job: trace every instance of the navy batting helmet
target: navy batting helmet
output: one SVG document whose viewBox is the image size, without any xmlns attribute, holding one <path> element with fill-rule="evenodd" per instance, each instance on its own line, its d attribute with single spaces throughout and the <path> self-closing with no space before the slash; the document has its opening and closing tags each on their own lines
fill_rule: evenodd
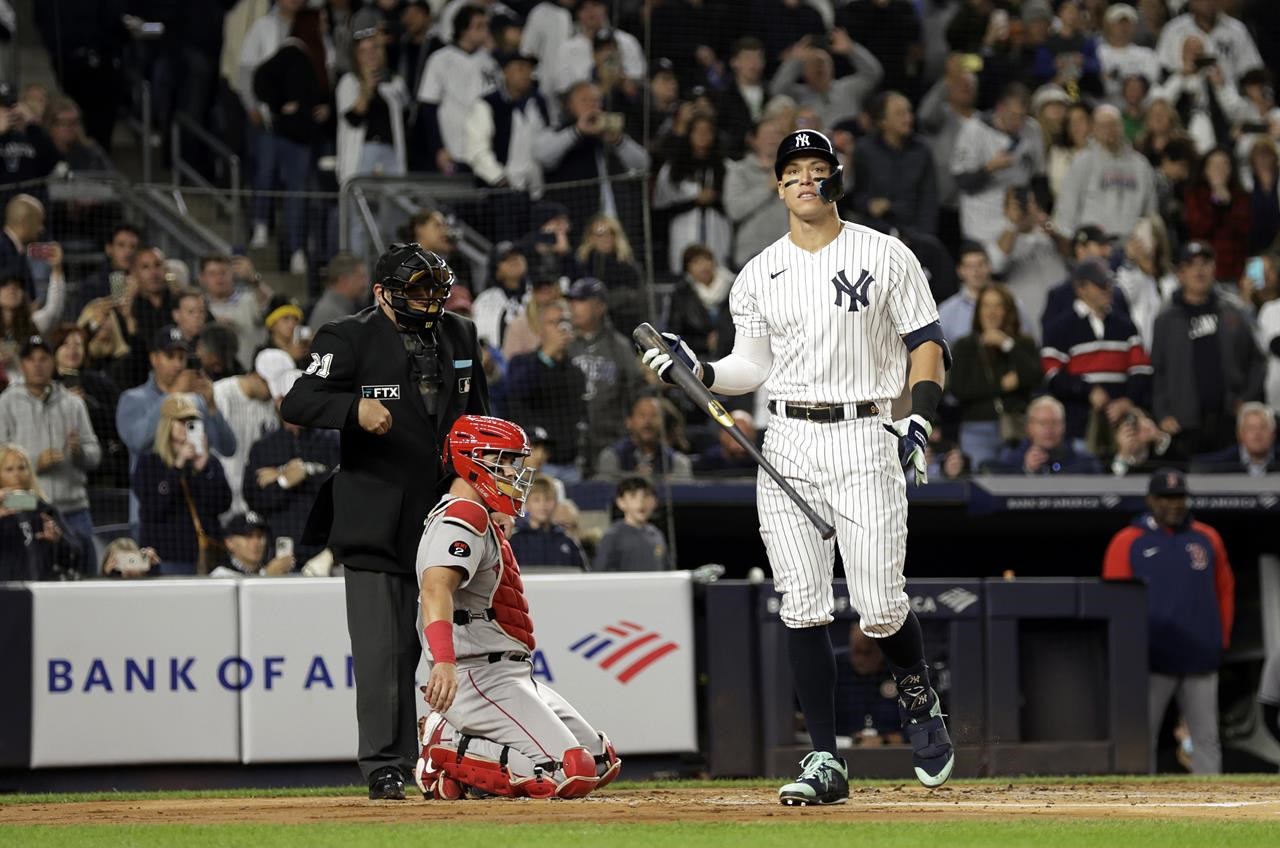
<svg viewBox="0 0 1280 848">
<path fill-rule="evenodd" d="M 454 275 L 448 264 L 441 256 L 414 243 L 398 243 L 391 245 L 379 259 L 375 269 L 375 282 L 383 288 L 387 303 L 395 315 L 397 324 L 403 332 L 419 332 L 432 328 L 442 312 L 454 281 Z"/>
<path fill-rule="evenodd" d="M 844 195 L 843 170 L 834 147 L 829 138 L 822 133 L 814 130 L 802 129 L 791 133 L 780 143 L 775 163 L 775 176 L 780 182 L 785 164 L 793 158 L 804 157 L 814 157 L 826 161 L 833 169 L 830 177 L 818 181 L 819 196 L 828 203 L 834 203 Z"/>
</svg>

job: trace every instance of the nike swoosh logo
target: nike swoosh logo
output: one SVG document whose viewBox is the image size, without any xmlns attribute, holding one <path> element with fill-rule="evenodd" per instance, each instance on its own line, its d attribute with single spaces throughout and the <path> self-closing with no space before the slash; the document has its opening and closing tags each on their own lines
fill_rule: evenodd
<svg viewBox="0 0 1280 848">
<path fill-rule="evenodd" d="M 770 280 L 774 279 L 789 269 L 785 268 L 778 271 L 770 274 Z"/>
<path fill-rule="evenodd" d="M 1144 549 L 1142 553 L 1144 557 L 1148 558 L 1155 555 L 1159 551 L 1158 547 Z"/>
</svg>

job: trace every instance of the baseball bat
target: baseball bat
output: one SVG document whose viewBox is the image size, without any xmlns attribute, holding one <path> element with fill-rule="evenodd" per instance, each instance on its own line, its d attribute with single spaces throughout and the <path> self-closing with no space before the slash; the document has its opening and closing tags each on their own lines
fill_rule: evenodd
<svg viewBox="0 0 1280 848">
<path fill-rule="evenodd" d="M 779 486 L 783 491 L 801 510 L 805 516 L 821 534 L 822 539 L 829 540 L 835 535 L 835 528 L 818 514 L 762 454 L 751 439 L 744 434 L 731 416 L 687 366 L 674 355 L 670 347 L 657 330 L 647 323 L 640 323 L 633 332 L 633 340 L 643 350 L 657 348 L 671 357 L 672 363 L 668 373 L 672 379 L 696 404 L 700 406 L 718 423 Z"/>
</svg>

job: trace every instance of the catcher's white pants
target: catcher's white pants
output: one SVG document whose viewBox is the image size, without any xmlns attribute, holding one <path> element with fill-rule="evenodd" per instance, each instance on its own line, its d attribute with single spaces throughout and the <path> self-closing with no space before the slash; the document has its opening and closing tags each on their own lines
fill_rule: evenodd
<svg viewBox="0 0 1280 848">
<path fill-rule="evenodd" d="M 907 509 L 904 474 L 898 459 L 897 438 L 883 428 L 890 420 L 886 415 L 830 423 L 808 421 L 771 416 L 763 447 L 763 454 L 809 504 L 837 529 L 835 540 L 825 541 L 800 510 L 763 469 L 758 474 L 758 505 L 763 539 L 777 589 L 782 593 L 781 620 L 791 628 L 823 625 L 833 620 L 834 598 L 832 584 L 836 540 L 841 550 L 852 605 L 860 615 L 862 630 L 872 637 L 892 635 L 901 627 L 910 609 L 904 581 Z"/>
<path fill-rule="evenodd" d="M 601 752 L 601 740 L 594 728 L 562 697 L 550 687 L 533 680 L 531 663 L 505 660 L 494 663 L 473 664 L 464 658 L 459 660 L 457 696 L 444 717 L 454 732 L 446 731 L 442 742 L 455 746 L 459 743 L 458 734 L 474 737 L 467 747 L 467 753 L 498 761 L 505 747 L 509 748 L 506 764 L 518 776 L 532 776 L 535 768 L 551 761 L 560 762 L 565 751 L 578 746 L 585 747 L 593 756 Z M 554 776 L 557 781 L 565 779 L 558 769 Z"/>
</svg>

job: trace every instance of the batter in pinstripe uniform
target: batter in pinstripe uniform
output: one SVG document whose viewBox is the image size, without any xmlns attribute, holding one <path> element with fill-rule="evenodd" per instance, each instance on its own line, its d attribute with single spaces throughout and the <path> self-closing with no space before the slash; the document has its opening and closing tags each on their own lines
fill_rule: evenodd
<svg viewBox="0 0 1280 848">
<path fill-rule="evenodd" d="M 898 239 L 839 219 L 835 204 L 842 193 L 842 170 L 830 141 L 820 133 L 804 130 L 790 134 L 780 146 L 775 168 L 779 196 L 789 211 L 790 232 L 752 259 L 737 276 L 729 299 L 737 336 L 732 354 L 714 363 L 699 363 L 679 337 L 667 336 L 673 350 L 715 393 L 743 394 L 765 385 L 772 417 L 763 448 L 764 455 L 836 529 L 851 598 L 865 633 L 878 639 L 897 681 L 899 711 L 913 750 L 914 773 L 926 787 L 941 786 L 953 771 L 954 755 L 925 660 L 921 629 L 904 591 L 906 523 L 905 471 L 917 485 L 926 482 L 924 453 L 950 358 L 932 297 L 918 260 Z M 834 697 L 836 668 L 827 626 L 833 619 L 834 543 L 825 541 L 767 474 L 759 473 L 758 500 L 762 534 L 781 602 L 797 693 L 815 749 L 803 759 L 800 777 L 780 790 L 781 803 L 792 805 L 840 803 L 848 797 L 847 766 L 836 750 Z M 891 422 L 890 406 L 909 378 L 913 410 L 907 419 Z M 654 348 L 644 353 L 645 364 L 664 377 L 672 359 Z"/>
</svg>

